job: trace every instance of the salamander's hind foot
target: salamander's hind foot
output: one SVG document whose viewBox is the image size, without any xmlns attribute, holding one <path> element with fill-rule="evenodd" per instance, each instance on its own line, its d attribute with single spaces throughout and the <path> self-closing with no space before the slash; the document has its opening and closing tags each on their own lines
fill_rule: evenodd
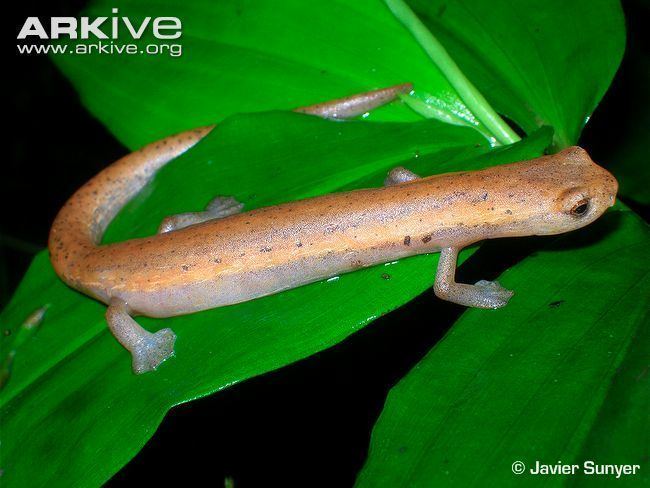
<svg viewBox="0 0 650 488">
<path fill-rule="evenodd" d="M 481 308 L 497 309 L 505 306 L 514 294 L 514 292 L 505 288 L 496 281 L 479 280 L 474 286 L 477 288 L 477 298 L 482 304 Z"/>
<path fill-rule="evenodd" d="M 165 328 L 140 340 L 134 347 L 132 353 L 132 369 L 135 374 L 140 374 L 151 371 L 156 370 L 159 365 L 174 354 L 174 347 L 176 336 L 174 332 L 169 328 Z"/>
<path fill-rule="evenodd" d="M 122 300 L 113 297 L 106 312 L 107 321 L 113 336 L 132 354 L 132 368 L 135 375 L 155 370 L 163 361 L 173 356 L 176 336 L 172 330 L 167 328 L 151 333 L 140 326 L 130 315 L 129 306 Z"/>
<path fill-rule="evenodd" d="M 244 205 L 232 197 L 224 196 L 217 196 L 208 204 L 205 211 L 184 213 L 166 217 L 159 226 L 158 233 L 164 233 L 184 228 L 196 224 L 233 215 L 241 212 Z"/>
</svg>

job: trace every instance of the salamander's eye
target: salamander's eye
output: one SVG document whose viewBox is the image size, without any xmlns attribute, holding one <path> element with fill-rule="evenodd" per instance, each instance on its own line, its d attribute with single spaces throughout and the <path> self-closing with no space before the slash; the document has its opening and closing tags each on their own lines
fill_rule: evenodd
<svg viewBox="0 0 650 488">
<path fill-rule="evenodd" d="M 570 212 L 572 215 L 580 217 L 587 213 L 587 212 L 589 208 L 589 200 L 585 199 L 578 201 L 571 209 Z"/>
</svg>

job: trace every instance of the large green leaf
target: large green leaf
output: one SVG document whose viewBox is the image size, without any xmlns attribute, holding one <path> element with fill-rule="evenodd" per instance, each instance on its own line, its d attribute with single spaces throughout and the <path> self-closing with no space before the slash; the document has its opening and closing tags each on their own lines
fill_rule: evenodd
<svg viewBox="0 0 650 488">
<path fill-rule="evenodd" d="M 104 322 L 104 306 L 66 287 L 52 271 L 46 253 L 39 254 L 10 304 L 0 316 L 0 324 L 12 334 L 1 336 L 0 357 L 14 357 L 8 382 L 0 393 L 2 428 L 2 466 L 7 486 L 43 486 L 53 483 L 68 485 L 83 480 L 85 484 L 101 483 L 128 461 L 151 436 L 167 410 L 174 405 L 219 390 L 244 379 L 272 370 L 328 347 L 432 286 L 437 255 L 422 256 L 364 270 L 243 304 L 165 320 L 137 319 L 150 330 L 171 326 L 178 335 L 176 354 L 155 373 L 133 376 L 128 355 L 110 335 Z M 330 122 L 303 115 L 279 112 L 237 116 L 223 122 L 194 149 L 170 163 L 140 195 L 124 209 L 108 230 L 107 242 L 153 233 L 162 216 L 203 207 L 215 194 L 233 194 L 251 208 L 339 189 L 379 185 L 388 169 L 400 163 L 424 174 L 476 168 L 536 156 L 551 142 L 551 131 L 545 130 L 516 145 L 490 151 L 486 141 L 473 130 L 430 121 L 411 123 Z M 45 305 L 49 306 L 41 326 L 27 330 L 21 324 L 31 312 Z"/>
<path fill-rule="evenodd" d="M 183 20 L 182 56 L 120 56 L 118 63 L 113 56 L 54 56 L 54 60 L 74 83 L 88 108 L 101 119 L 120 140 L 132 148 L 179 130 L 215 122 L 233 113 L 293 108 L 298 106 L 407 81 L 422 85 L 452 108 L 462 104 L 451 86 L 427 58 L 415 41 L 408 36 L 380 0 L 358 0 L 354 2 L 283 0 L 258 0 L 254 2 L 198 0 L 180 2 L 173 0 L 149 0 L 133 2 L 120 2 L 120 14 L 138 20 L 148 15 L 173 15 Z M 372 117 L 394 120 L 415 120 L 419 118 L 405 106 L 395 105 L 385 110 L 373 113 Z M 109 15 L 115 1 L 95 0 L 84 14 L 92 16 Z"/>
<path fill-rule="evenodd" d="M 645 0 L 627 0 L 625 5 L 629 25 L 627 47 L 620 71 L 600 110 L 588 128 L 585 135 L 599 161 L 616 175 L 620 183 L 619 194 L 624 198 L 633 200 L 638 204 L 646 206 L 646 217 L 650 204 L 650 171 L 648 141 L 648 130 L 650 122 L 650 52 L 647 47 L 646 34 L 646 21 L 650 12 L 650 3 Z M 600 134 L 607 137 L 596 137 Z"/>
<path fill-rule="evenodd" d="M 96 56 L 58 55 L 53 59 L 73 81 L 87 106 L 130 148 L 177 130 L 213 122 L 235 112 L 283 109 L 405 81 L 413 82 L 417 93 L 441 118 L 481 125 L 457 93 L 457 80 L 449 75 L 448 67 L 455 62 L 464 74 L 480 90 L 496 110 L 518 122 L 529 134 L 543 124 L 555 127 L 559 145 L 575 142 L 581 129 L 608 86 L 619 63 L 625 43 L 621 8 L 616 0 L 577 0 L 570 2 L 529 0 L 525 2 L 468 0 L 449 2 L 442 0 L 411 0 L 416 12 L 451 55 L 451 60 L 438 56 L 431 61 L 381 0 L 331 1 L 259 0 L 255 2 L 196 0 L 178 2 L 171 0 L 120 2 L 120 14 L 139 20 L 147 15 L 173 15 L 183 19 L 182 57 L 162 55 Z M 407 107 L 394 106 L 371 116 L 383 120 L 413 120 L 415 116 Z M 92 16 L 109 15 L 114 1 L 95 0 L 84 14 Z M 489 106 L 480 103 L 477 110 L 489 110 Z"/>
<path fill-rule="evenodd" d="M 446 0 L 407 0 L 425 24 L 436 35 L 469 79 L 474 83 L 496 110 L 514 120 L 528 133 L 541 125 L 549 125 L 555 128 L 555 142 L 560 147 L 574 144 L 587 120 L 609 86 L 622 57 L 625 44 L 625 34 L 623 14 L 618 0 L 526 0 L 522 1 Z"/>
<path fill-rule="evenodd" d="M 531 468 L 536 461 L 549 464 L 581 464 L 588 459 L 603 464 L 639 464 L 642 470 L 626 480 L 636 486 L 648 480 L 648 410 L 649 394 L 647 369 L 650 292 L 650 263 L 647 258 L 650 244 L 650 230 L 633 212 L 618 208 L 588 228 L 559 239 L 553 245 L 528 258 L 500 278 L 501 283 L 518 292 L 505 309 L 486 313 L 468 309 L 442 341 L 390 392 L 384 409 L 373 431 L 369 458 L 357 482 L 358 487 L 477 486 L 517 486 L 537 479 L 530 472 L 515 476 L 510 468 L 516 460 Z M 536 477 L 550 485 L 563 485 L 570 481 L 611 483 L 613 477 Z"/>
</svg>

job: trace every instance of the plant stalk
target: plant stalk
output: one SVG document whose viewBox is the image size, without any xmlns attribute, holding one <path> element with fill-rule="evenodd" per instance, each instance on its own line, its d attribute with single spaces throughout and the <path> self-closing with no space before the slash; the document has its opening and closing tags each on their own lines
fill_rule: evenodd
<svg viewBox="0 0 650 488">
<path fill-rule="evenodd" d="M 404 0 L 383 0 L 395 17 L 407 28 L 459 95 L 465 104 L 500 144 L 510 144 L 518 141 L 521 139 L 494 110 L 478 90 L 466 77 L 442 45 L 414 13 Z"/>
</svg>

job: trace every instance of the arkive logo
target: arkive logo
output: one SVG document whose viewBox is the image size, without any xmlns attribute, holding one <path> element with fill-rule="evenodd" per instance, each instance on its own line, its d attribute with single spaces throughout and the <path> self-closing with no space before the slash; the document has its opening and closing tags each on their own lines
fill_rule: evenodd
<svg viewBox="0 0 650 488">
<path fill-rule="evenodd" d="M 127 35 L 134 39 L 139 39 L 149 30 L 156 39 L 164 40 L 179 39 L 182 34 L 182 23 L 178 17 L 145 17 L 142 22 L 132 21 L 127 17 L 115 15 L 111 17 L 102 16 L 93 18 L 87 17 L 50 17 L 49 30 L 43 25 L 38 17 L 28 17 L 20 30 L 17 40 L 56 39 L 65 38 L 74 39 L 118 39 L 122 36 Z M 112 8 L 112 14 L 118 14 L 118 8 Z"/>
<path fill-rule="evenodd" d="M 182 56 L 183 46 L 177 41 L 182 35 L 182 23 L 178 17 L 164 16 L 155 17 L 149 16 L 135 21 L 126 16 L 120 16 L 118 8 L 111 8 L 112 16 L 83 17 L 51 17 L 48 22 L 42 22 L 39 17 L 27 17 L 17 36 L 17 50 L 19 54 L 36 55 L 50 54 L 55 55 L 158 55 L 163 54 L 173 57 Z M 56 41 L 47 43 L 48 39 Z"/>
</svg>

